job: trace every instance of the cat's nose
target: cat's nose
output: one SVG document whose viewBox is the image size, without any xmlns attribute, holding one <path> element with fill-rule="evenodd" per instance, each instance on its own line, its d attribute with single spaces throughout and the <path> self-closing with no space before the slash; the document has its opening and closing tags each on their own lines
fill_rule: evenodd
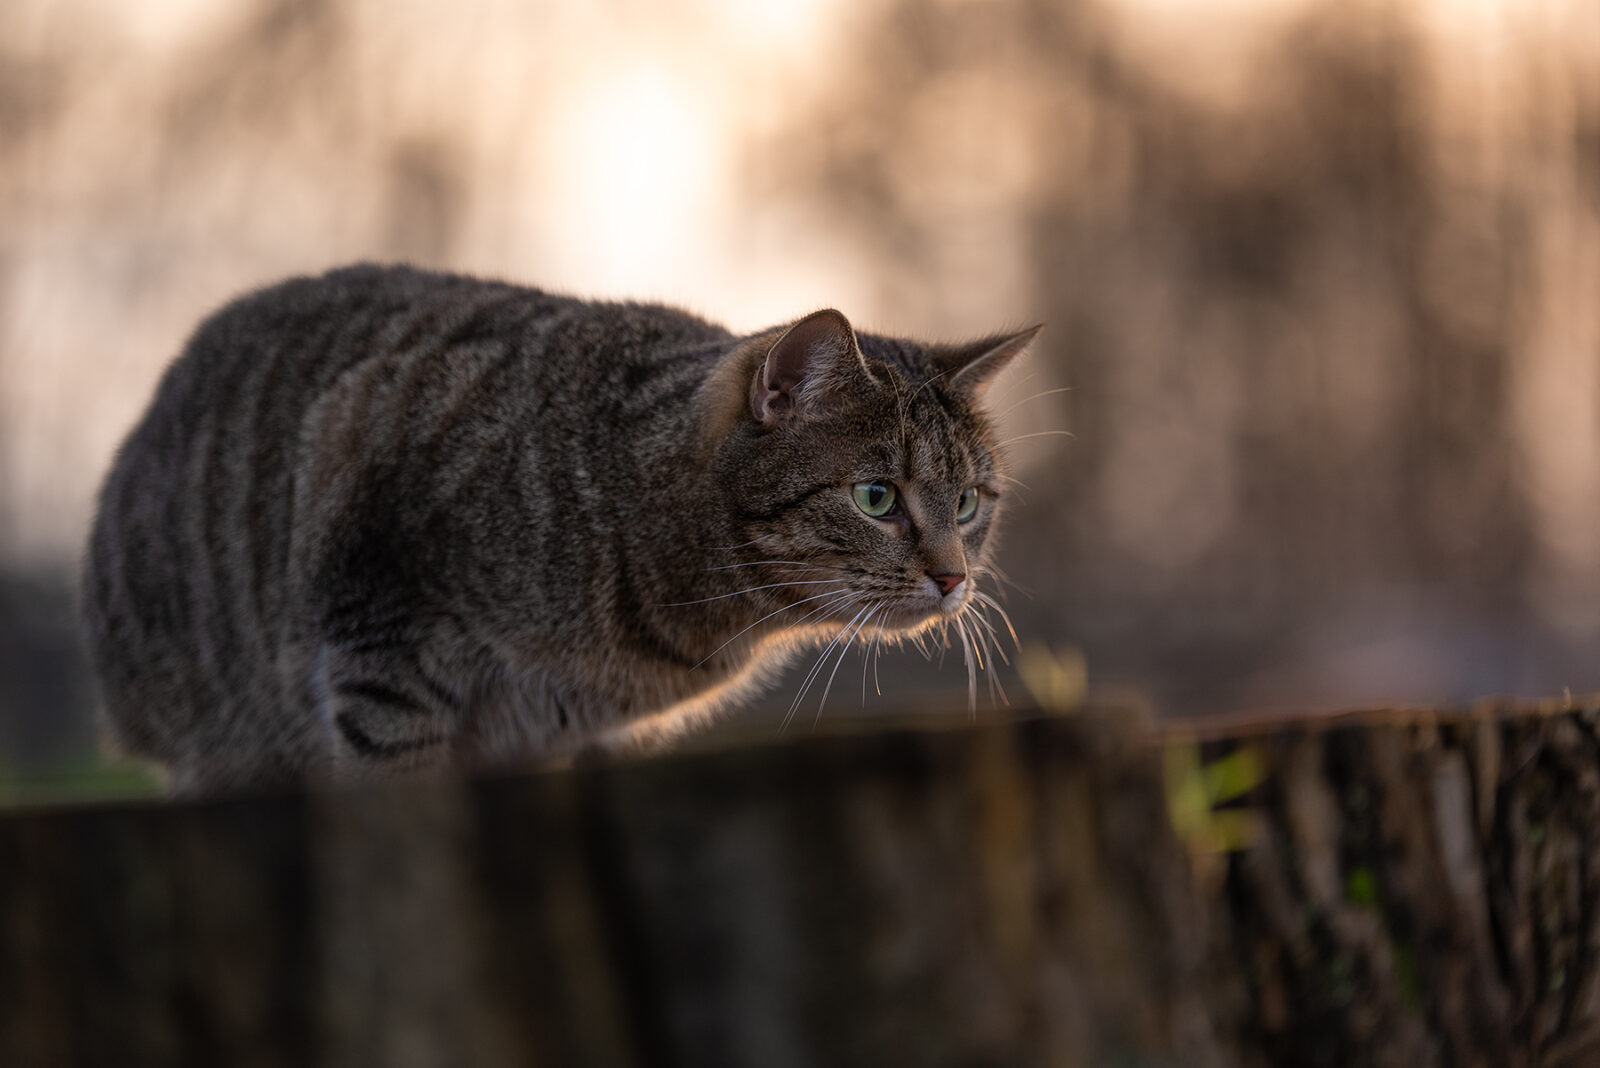
<svg viewBox="0 0 1600 1068">
<path fill-rule="evenodd" d="M 935 574 L 931 571 L 927 574 L 939 587 L 942 595 L 947 596 L 961 584 L 967 576 L 963 573 Z"/>
</svg>

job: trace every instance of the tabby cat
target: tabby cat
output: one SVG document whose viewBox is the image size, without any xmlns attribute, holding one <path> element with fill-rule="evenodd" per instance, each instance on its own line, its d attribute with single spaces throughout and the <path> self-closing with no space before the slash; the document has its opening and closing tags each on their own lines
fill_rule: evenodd
<svg viewBox="0 0 1600 1068">
<path fill-rule="evenodd" d="M 837 310 L 744 337 L 667 306 L 582 301 L 522 287 L 401 267 L 359 266 L 280 284 L 233 301 L 201 325 L 120 451 L 103 489 L 87 552 L 83 595 L 86 629 L 113 739 L 168 768 L 176 791 L 199 792 L 286 780 L 340 780 L 569 754 L 590 746 L 669 738 L 767 681 L 799 648 L 904 636 L 947 624 L 962 642 L 979 638 L 973 613 L 1005 479 L 996 440 L 978 404 L 988 383 L 1038 329 L 951 346 L 858 334 Z"/>
</svg>

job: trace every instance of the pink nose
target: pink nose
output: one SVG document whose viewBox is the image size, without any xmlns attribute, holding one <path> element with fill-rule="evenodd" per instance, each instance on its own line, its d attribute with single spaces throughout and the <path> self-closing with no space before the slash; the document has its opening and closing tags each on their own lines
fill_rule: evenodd
<svg viewBox="0 0 1600 1068">
<path fill-rule="evenodd" d="M 960 573 L 952 574 L 934 574 L 930 572 L 929 576 L 940 588 L 942 595 L 948 595 L 963 582 L 966 576 Z"/>
</svg>

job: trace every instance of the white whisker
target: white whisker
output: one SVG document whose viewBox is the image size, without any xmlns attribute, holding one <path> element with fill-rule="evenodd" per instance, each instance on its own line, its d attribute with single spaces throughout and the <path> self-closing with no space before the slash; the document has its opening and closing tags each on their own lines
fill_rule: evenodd
<svg viewBox="0 0 1600 1068">
<path fill-rule="evenodd" d="M 758 619 L 740 630 L 696 664 L 691 670 L 697 669 L 738 638 L 761 623 L 785 611 L 790 610 L 808 602 L 828 597 L 849 597 L 851 592 L 845 589 L 842 593 L 836 590 L 822 592 L 782 606 Z M 818 611 L 825 610 L 830 606 L 824 605 L 818 609 L 814 609 L 794 625 L 799 625 Z"/>
<path fill-rule="evenodd" d="M 973 629 L 971 633 L 977 644 L 988 650 L 991 654 L 986 679 L 990 691 L 992 704 L 998 707 L 999 703 L 1010 704 L 993 662 L 996 655 L 1009 666 L 1010 661 L 1001 647 L 997 634 L 986 618 L 975 610 L 968 614 L 980 626 Z"/>
<path fill-rule="evenodd" d="M 993 575 L 997 581 L 997 592 L 1004 598 L 1004 590 L 1002 584 L 1010 587 L 1029 599 L 1033 599 L 1033 593 L 1031 589 L 1020 584 L 1011 579 L 1001 568 L 991 563 L 986 566 L 987 572 Z"/>
<path fill-rule="evenodd" d="M 921 391 L 934 383 L 934 382 L 955 370 L 953 367 L 932 376 L 927 379 L 914 390 L 907 401 L 907 404 L 914 402 L 917 396 Z"/>
<path fill-rule="evenodd" d="M 883 636 L 882 615 L 887 609 L 887 602 L 881 602 L 877 617 L 879 621 L 875 626 L 875 630 L 872 637 L 863 648 L 862 679 L 861 687 L 862 707 L 865 708 L 866 698 L 866 682 L 868 665 L 870 661 L 873 671 L 875 688 L 877 684 L 877 652 Z M 877 692 L 881 697 L 881 687 Z"/>
<path fill-rule="evenodd" d="M 791 586 L 832 583 L 838 583 L 840 579 L 829 579 L 825 580 L 790 580 L 753 587 L 711 597 L 685 602 L 659 604 L 654 607 L 679 607 L 705 603 L 769 589 Z"/>
<path fill-rule="evenodd" d="M 841 646 L 834 666 L 819 702 L 817 714 L 814 720 L 813 729 L 819 722 L 833 682 L 841 665 L 847 654 L 851 643 L 858 638 L 873 616 L 882 605 L 881 601 L 875 605 L 869 606 L 870 610 L 856 630 L 854 635 L 845 641 Z"/>
<path fill-rule="evenodd" d="M 878 696 L 882 696 L 881 686 L 878 667 L 882 650 L 883 632 L 881 626 L 875 640 L 872 652 L 873 676 L 874 688 Z"/>
<path fill-rule="evenodd" d="M 1063 430 L 1047 430 L 1017 435 L 996 444 L 996 449 L 1003 449 L 1009 445 L 1019 441 L 1046 436 L 1063 436 L 1075 439 L 1076 435 L 1072 432 Z"/>
<path fill-rule="evenodd" d="M 998 676 L 998 672 L 990 671 L 989 678 L 993 690 L 998 692 L 999 702 L 1009 707 L 1011 703 L 1003 685 Z"/>
<path fill-rule="evenodd" d="M 780 726 L 780 734 L 786 729 L 799 705 L 826 661 L 829 654 L 840 640 L 868 609 L 863 607 L 825 647 L 803 682 Z"/>
<path fill-rule="evenodd" d="M 712 547 L 713 551 L 731 551 L 746 547 L 777 536 L 782 532 L 774 531 L 745 542 L 730 546 L 722 546 Z"/>
<path fill-rule="evenodd" d="M 810 565 L 803 561 L 789 560 L 758 560 L 752 561 L 713 566 L 704 570 L 709 571 L 714 571 L 769 564 L 774 565 L 783 564 L 797 566 L 807 570 L 820 570 L 825 569 L 818 565 Z"/>
<path fill-rule="evenodd" d="M 802 683 L 780 727 L 780 733 L 785 730 L 805 695 L 824 666 L 831 652 L 849 630 L 869 609 L 864 608 L 855 614 L 824 648 Z"/>
<path fill-rule="evenodd" d="M 1020 650 L 1020 642 L 1008 614 L 1003 606 L 995 599 L 982 591 L 974 590 L 974 596 L 985 606 L 998 612 L 1013 642 L 1014 648 Z"/>
<path fill-rule="evenodd" d="M 1041 368 L 1034 364 L 1018 377 L 1006 383 L 1002 389 L 995 392 L 994 396 L 990 398 L 990 403 L 998 403 L 1009 400 L 1013 396 L 1038 378 L 1041 372 Z"/>
<path fill-rule="evenodd" d="M 969 718 L 976 720 L 976 674 L 972 644 L 968 638 L 963 621 L 956 619 L 958 635 L 962 643 L 964 658 L 968 675 L 969 713 Z"/>
<path fill-rule="evenodd" d="M 1009 667 L 1010 662 L 1008 657 L 1000 646 L 998 635 L 990 621 L 982 613 L 982 609 L 972 609 L 968 614 L 978 625 L 982 627 L 984 631 L 974 630 L 974 635 L 981 635 L 985 630 L 988 636 L 993 642 L 993 651 Z"/>
<path fill-rule="evenodd" d="M 1012 411 L 1024 404 L 1043 397 L 1072 391 L 1074 387 L 1061 387 L 1037 392 L 1012 404 L 999 413 L 990 417 L 997 421 L 1002 419 Z"/>
</svg>

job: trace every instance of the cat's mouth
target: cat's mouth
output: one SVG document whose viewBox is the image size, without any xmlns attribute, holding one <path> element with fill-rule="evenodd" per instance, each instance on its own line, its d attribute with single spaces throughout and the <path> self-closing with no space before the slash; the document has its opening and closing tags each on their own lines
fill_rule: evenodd
<svg viewBox="0 0 1600 1068">
<path fill-rule="evenodd" d="M 825 586 L 819 594 L 810 584 L 796 589 L 795 607 L 810 614 L 810 619 L 801 621 L 827 627 L 843 627 L 868 633 L 880 631 L 909 637 L 942 624 L 953 623 L 968 611 L 976 596 L 968 582 L 946 594 L 931 580 L 919 582 L 840 590 L 837 586 Z M 808 606 L 808 602 L 817 602 L 817 606 Z"/>
<path fill-rule="evenodd" d="M 907 631 L 919 631 L 927 627 L 954 619 L 965 610 L 970 599 L 966 594 L 962 594 L 936 598 L 914 590 L 885 603 L 880 614 L 884 629 Z"/>
</svg>

